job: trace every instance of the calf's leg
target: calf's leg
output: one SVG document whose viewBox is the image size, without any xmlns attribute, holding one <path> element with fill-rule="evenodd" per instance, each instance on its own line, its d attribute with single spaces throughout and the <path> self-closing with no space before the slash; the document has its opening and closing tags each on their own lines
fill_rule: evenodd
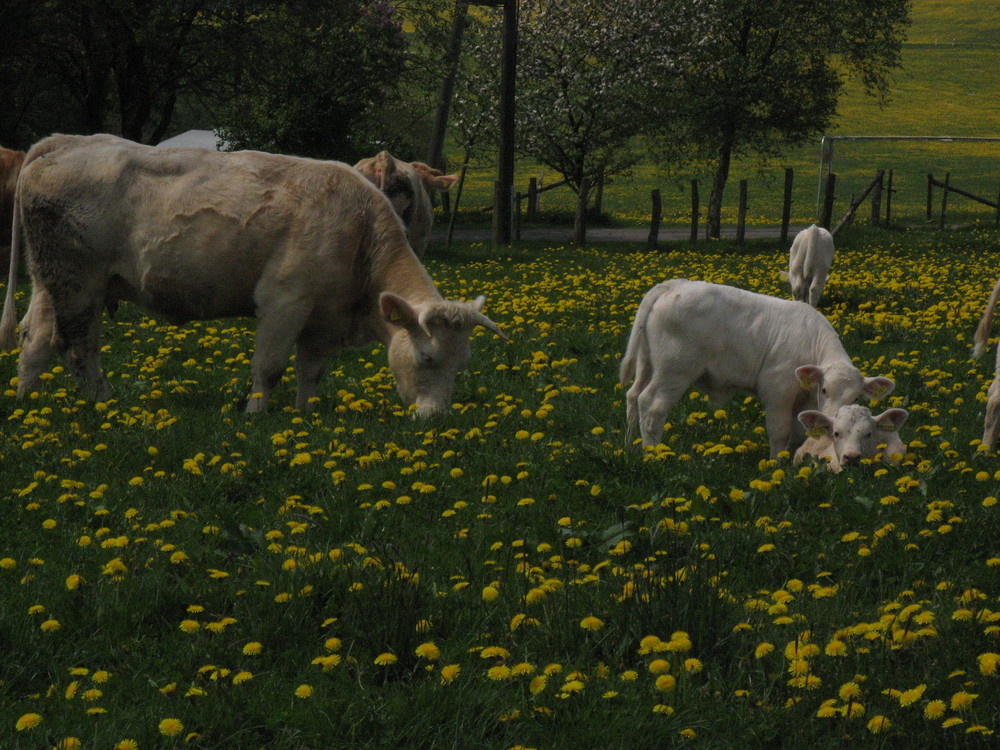
<svg viewBox="0 0 1000 750">
<path fill-rule="evenodd" d="M 308 311 L 300 305 L 293 303 L 284 304 L 278 303 L 258 306 L 258 323 L 255 339 L 255 348 L 251 363 L 252 385 L 246 408 L 246 412 L 263 412 L 267 410 L 267 405 L 270 394 L 281 378 L 287 366 L 292 349 L 308 317 Z"/>
<path fill-rule="evenodd" d="M 1000 429 L 1000 375 L 995 377 L 988 390 L 986 413 L 984 423 L 984 430 L 982 442 L 989 450 L 993 450 L 997 441 L 998 429 Z M 1000 352 L 998 352 L 998 359 L 1000 359 Z"/>
</svg>

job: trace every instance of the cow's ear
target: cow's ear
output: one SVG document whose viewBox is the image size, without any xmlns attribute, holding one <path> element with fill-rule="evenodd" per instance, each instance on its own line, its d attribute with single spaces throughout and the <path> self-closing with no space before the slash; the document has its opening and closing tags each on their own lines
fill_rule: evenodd
<svg viewBox="0 0 1000 750">
<path fill-rule="evenodd" d="M 871 400 L 878 400 L 888 395 L 894 389 L 895 383 L 890 379 L 885 377 L 879 376 L 880 377 L 864 378 L 863 393 Z"/>
<path fill-rule="evenodd" d="M 832 421 L 828 416 L 817 410 L 806 410 L 798 414 L 798 419 L 805 429 L 809 437 L 816 438 L 820 438 L 828 435 L 832 428 Z"/>
<path fill-rule="evenodd" d="M 813 365 L 805 365 L 799 367 L 795 370 L 795 374 L 802 387 L 807 390 L 814 390 L 822 386 L 823 378 L 823 370 L 819 366 Z"/>
<path fill-rule="evenodd" d="M 907 410 L 899 408 L 892 408 L 872 418 L 876 421 L 877 430 L 891 432 L 895 432 L 899 430 L 908 417 Z"/>
<path fill-rule="evenodd" d="M 382 315 L 389 323 L 409 329 L 419 325 L 418 316 L 410 304 L 403 298 L 391 292 L 382 292 L 380 296 L 380 304 Z"/>
<path fill-rule="evenodd" d="M 480 312 L 483 308 L 485 304 L 486 299 L 484 295 L 478 295 L 469 305 L 474 312 Z"/>
<path fill-rule="evenodd" d="M 412 162 L 411 165 L 415 170 L 419 176 L 426 190 L 448 191 L 458 180 L 458 175 L 444 175 L 441 171 L 421 162 Z"/>
</svg>

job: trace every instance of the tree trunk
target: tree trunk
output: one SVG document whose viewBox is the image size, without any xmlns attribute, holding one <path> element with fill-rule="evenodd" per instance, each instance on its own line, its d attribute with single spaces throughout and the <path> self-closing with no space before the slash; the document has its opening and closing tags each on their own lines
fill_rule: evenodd
<svg viewBox="0 0 1000 750">
<path fill-rule="evenodd" d="M 720 152 L 709 201 L 707 217 L 707 230 L 709 239 L 718 239 L 721 234 L 721 209 L 723 194 L 729 175 L 732 153 L 732 144 L 727 140 L 722 146 Z"/>
</svg>

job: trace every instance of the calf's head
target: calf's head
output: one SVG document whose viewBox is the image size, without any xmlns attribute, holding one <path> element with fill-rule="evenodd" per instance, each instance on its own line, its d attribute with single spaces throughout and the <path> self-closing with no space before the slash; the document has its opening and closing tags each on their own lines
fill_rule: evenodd
<svg viewBox="0 0 1000 750">
<path fill-rule="evenodd" d="M 900 408 L 891 408 L 874 417 L 866 406 L 852 404 L 840 407 L 835 416 L 831 417 L 819 411 L 807 410 L 800 413 L 798 418 L 811 438 L 824 438 L 830 441 L 840 466 L 855 466 L 860 464 L 861 458 L 873 457 L 879 445 L 886 444 L 892 434 L 898 431 L 908 417 L 908 411 Z"/>
<path fill-rule="evenodd" d="M 506 336 L 497 325 L 481 312 L 486 297 L 480 296 L 470 304 L 443 300 L 421 305 L 412 305 L 403 298 L 390 292 L 383 292 L 380 297 L 381 312 L 390 329 L 388 348 L 389 365 L 394 375 L 401 399 L 408 405 L 416 405 L 416 415 L 423 417 L 444 411 L 449 407 L 457 373 L 465 367 L 470 357 L 470 336 L 473 328 L 481 325 L 507 340 Z"/>
<path fill-rule="evenodd" d="M 817 409 L 828 415 L 834 415 L 840 407 L 854 402 L 863 395 L 871 400 L 883 398 L 893 390 L 894 382 L 886 377 L 865 377 L 852 365 L 847 361 L 833 363 L 825 366 L 807 365 L 796 368 L 795 373 L 802 386 L 814 394 Z"/>
</svg>

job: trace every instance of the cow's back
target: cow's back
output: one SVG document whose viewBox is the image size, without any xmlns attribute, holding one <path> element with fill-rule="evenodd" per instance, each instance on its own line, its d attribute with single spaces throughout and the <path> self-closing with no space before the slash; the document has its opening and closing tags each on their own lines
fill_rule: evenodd
<svg viewBox="0 0 1000 750">
<path fill-rule="evenodd" d="M 326 289 L 349 305 L 357 257 L 374 215 L 392 211 L 378 191 L 346 164 L 255 152 L 220 153 L 196 149 L 157 149 L 106 135 L 92 136 L 54 136 L 38 143 L 28 155 L 21 188 L 26 230 L 33 261 L 45 275 L 65 274 L 67 265 L 113 279 L 114 294 L 176 319 L 203 318 L 253 314 L 259 283 L 279 285 L 289 278 L 314 290 Z"/>
</svg>

